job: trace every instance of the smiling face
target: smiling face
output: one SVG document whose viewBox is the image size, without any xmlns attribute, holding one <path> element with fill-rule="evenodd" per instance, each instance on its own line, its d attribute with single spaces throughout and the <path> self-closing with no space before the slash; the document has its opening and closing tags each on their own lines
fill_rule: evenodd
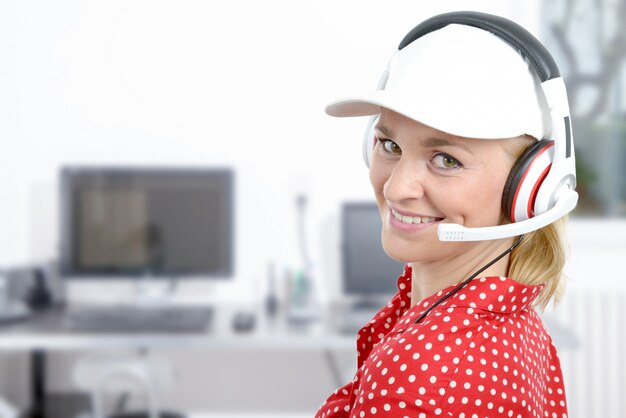
<svg viewBox="0 0 626 418">
<path fill-rule="evenodd" d="M 422 262 L 445 261 L 467 251 L 469 247 L 482 245 L 475 242 L 440 242 L 437 236 L 437 225 L 442 222 L 459 224 L 469 227 L 494 226 L 502 223 L 501 199 L 505 183 L 514 162 L 513 157 L 506 151 L 504 143 L 526 139 L 511 139 L 489 140 L 463 138 L 445 133 L 383 108 L 376 129 L 377 142 L 370 163 L 370 178 L 383 221 L 382 239 L 383 247 L 390 257 L 403 262 Z"/>
</svg>

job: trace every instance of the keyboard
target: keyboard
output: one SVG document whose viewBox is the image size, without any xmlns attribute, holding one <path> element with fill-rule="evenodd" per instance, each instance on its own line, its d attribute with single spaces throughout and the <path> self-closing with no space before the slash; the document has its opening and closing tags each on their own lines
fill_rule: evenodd
<svg viewBox="0 0 626 418">
<path fill-rule="evenodd" d="M 123 333 L 151 332 L 164 333 L 195 333 L 207 331 L 213 317 L 213 308 L 209 306 L 172 306 L 150 307 L 128 306 L 85 306 L 71 308 L 66 315 L 66 324 L 69 329 L 76 331 L 112 333 L 118 332 Z"/>
</svg>

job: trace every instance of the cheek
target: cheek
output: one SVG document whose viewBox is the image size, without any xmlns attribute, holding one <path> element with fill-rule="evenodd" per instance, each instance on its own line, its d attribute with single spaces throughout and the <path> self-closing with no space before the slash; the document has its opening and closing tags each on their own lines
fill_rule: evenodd
<svg viewBox="0 0 626 418">
<path fill-rule="evenodd" d="M 369 178 L 381 216 L 381 217 L 385 215 L 386 200 L 384 194 L 384 188 L 387 181 L 389 177 L 389 173 L 385 169 L 385 167 L 375 163 L 375 161 L 371 161 L 369 173 Z"/>
<path fill-rule="evenodd" d="M 377 163 L 375 158 L 370 165 L 369 176 L 370 182 L 375 193 L 377 197 L 383 194 L 384 186 L 389 176 L 384 167 Z"/>
<path fill-rule="evenodd" d="M 503 216 L 501 207 L 502 197 L 506 176 L 501 172 L 495 172 L 479 181 L 464 185 L 458 191 L 460 198 L 456 201 L 461 203 L 458 207 L 460 212 L 465 219 L 468 225 L 480 226 L 495 225 L 500 224 Z"/>
</svg>

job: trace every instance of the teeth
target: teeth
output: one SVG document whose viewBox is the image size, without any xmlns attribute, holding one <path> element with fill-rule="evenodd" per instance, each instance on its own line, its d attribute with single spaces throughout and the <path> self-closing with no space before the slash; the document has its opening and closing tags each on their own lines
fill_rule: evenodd
<svg viewBox="0 0 626 418">
<path fill-rule="evenodd" d="M 413 223 L 417 224 L 420 223 L 428 223 L 433 221 L 437 218 L 429 217 L 412 217 L 400 215 L 400 214 L 392 210 L 392 213 L 395 218 L 400 221 L 404 223 L 410 224 Z"/>
</svg>

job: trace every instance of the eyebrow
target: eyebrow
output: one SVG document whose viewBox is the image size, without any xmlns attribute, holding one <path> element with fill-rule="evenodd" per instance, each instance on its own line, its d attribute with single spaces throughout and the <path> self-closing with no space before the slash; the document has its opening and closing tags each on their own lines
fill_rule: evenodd
<svg viewBox="0 0 626 418">
<path fill-rule="evenodd" d="M 449 140 L 449 139 L 438 137 L 428 137 L 423 140 L 422 145 L 425 147 L 434 148 L 444 146 L 459 147 L 470 153 L 472 153 L 471 149 L 466 145 L 460 141 Z M 379 131 L 384 135 L 389 138 L 393 137 L 392 133 L 384 126 L 376 125 L 375 129 Z"/>
<path fill-rule="evenodd" d="M 472 152 L 469 147 L 460 141 L 454 141 L 442 138 L 436 137 L 427 137 L 423 142 L 423 146 L 433 148 L 444 146 L 448 146 L 457 147 L 461 148 L 470 153 Z"/>
</svg>

